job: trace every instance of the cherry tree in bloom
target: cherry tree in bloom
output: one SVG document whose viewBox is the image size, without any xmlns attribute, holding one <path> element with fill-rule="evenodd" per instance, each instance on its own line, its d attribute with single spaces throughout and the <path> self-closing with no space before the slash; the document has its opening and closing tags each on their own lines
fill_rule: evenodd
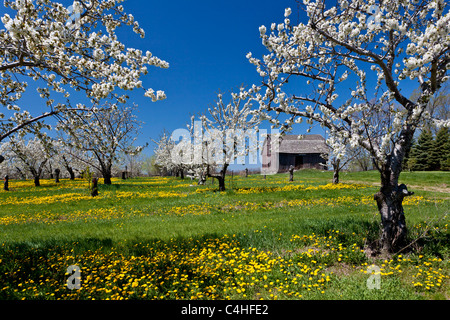
<svg viewBox="0 0 450 320">
<path fill-rule="evenodd" d="M 407 231 L 402 201 L 404 197 L 411 194 L 399 180 L 405 154 L 410 148 L 414 134 L 426 118 L 440 126 L 449 126 L 449 119 L 430 119 L 426 107 L 431 97 L 448 78 L 450 63 L 450 16 L 448 3 L 443 0 L 412 1 L 408 0 L 341 0 L 333 7 L 327 6 L 327 1 L 315 1 L 303 0 L 308 22 L 295 25 L 290 22 L 291 9 L 286 9 L 284 21 L 272 24 L 269 28 L 261 26 L 259 30 L 263 44 L 269 52 L 259 60 L 250 53 L 246 56 L 256 68 L 262 78 L 262 85 L 253 89 L 255 98 L 259 103 L 258 114 L 287 131 L 305 119 L 309 124 L 318 123 L 329 131 L 328 142 L 337 158 L 342 158 L 346 151 L 346 142 L 352 147 L 361 147 L 369 151 L 381 176 L 381 189 L 375 196 L 381 217 L 382 225 L 381 246 L 384 251 L 393 251 L 405 244 Z M 417 83 L 420 87 L 417 101 L 412 101 L 403 93 L 412 83 Z M 288 119 L 283 123 L 277 118 L 277 114 L 286 114 Z"/>
<path fill-rule="evenodd" d="M 176 171 L 178 169 L 176 165 L 172 160 L 171 152 L 176 144 L 171 140 L 170 134 L 165 131 L 160 136 L 159 140 L 153 142 L 157 145 L 154 147 L 155 161 L 155 165 L 163 171 L 162 174 L 164 175 L 168 172 Z"/>
<path fill-rule="evenodd" d="M 219 191 L 225 191 L 225 179 L 228 166 L 238 160 L 241 164 L 245 164 L 245 158 L 255 152 L 258 148 L 257 133 L 260 119 L 252 113 L 252 99 L 248 91 L 241 87 L 238 93 L 231 93 L 231 97 L 228 103 L 224 101 L 223 95 L 219 93 L 216 103 L 209 108 L 207 113 L 200 117 L 203 129 L 195 134 L 201 134 L 202 147 L 202 152 L 193 151 L 194 160 L 200 160 L 201 163 L 206 166 L 206 176 L 216 178 L 219 182 Z M 212 172 L 211 167 L 219 167 L 219 173 Z M 201 155 L 201 159 L 195 159 L 196 155 Z"/>
<path fill-rule="evenodd" d="M 116 33 L 117 29 L 123 26 L 129 26 L 137 35 L 144 37 L 144 32 L 131 14 L 126 14 L 122 5 L 123 0 L 77 0 L 68 8 L 59 2 L 46 0 L 5 0 L 4 5 L 6 13 L 2 13 L 0 28 L 0 103 L 5 109 L 0 111 L 0 141 L 33 123 L 66 110 L 90 109 L 83 104 L 70 102 L 75 92 L 81 92 L 94 105 L 107 98 L 123 103 L 129 98 L 125 95 L 116 94 L 117 89 L 126 90 L 141 89 L 144 95 L 155 101 L 165 99 L 165 92 L 144 87 L 141 78 L 149 72 L 148 67 L 168 68 L 168 63 L 152 55 L 152 53 L 126 47 L 119 39 Z M 43 99 L 48 108 L 39 115 L 31 115 L 27 106 L 20 105 L 21 98 L 27 90 L 29 81 L 38 81 L 37 96 Z"/>
<path fill-rule="evenodd" d="M 24 139 L 12 136 L 8 142 L 2 145 L 1 150 L 12 161 L 6 162 L 11 166 L 12 162 L 14 166 L 14 169 L 18 170 L 21 174 L 30 173 L 34 180 L 35 187 L 40 187 L 40 180 L 42 177 L 46 165 L 54 155 L 55 151 L 51 143 L 47 143 L 51 140 L 44 138 L 36 137 L 28 141 Z"/>
<path fill-rule="evenodd" d="M 81 174 L 87 167 L 85 162 L 78 159 L 88 160 L 84 158 L 84 152 L 75 148 L 71 148 L 66 144 L 62 141 L 66 138 L 61 134 L 61 138 L 53 143 L 55 154 L 50 161 L 55 169 L 60 169 L 62 177 L 67 177 L 71 180 L 75 180 L 77 174 Z"/>
<path fill-rule="evenodd" d="M 104 178 L 104 184 L 111 185 L 111 181 L 113 164 L 117 161 L 119 152 L 130 153 L 137 153 L 141 151 L 143 147 L 133 147 L 139 133 L 141 125 L 136 116 L 133 112 L 137 107 L 127 107 L 123 105 L 119 105 L 106 103 L 103 107 L 93 107 L 92 112 L 81 114 L 76 112 L 68 113 L 66 119 L 61 119 L 57 129 L 65 132 L 68 138 L 59 140 L 68 148 L 66 150 L 71 157 L 79 162 L 83 162 L 88 166 L 95 168 Z M 75 150 L 81 151 L 81 154 Z"/>
</svg>

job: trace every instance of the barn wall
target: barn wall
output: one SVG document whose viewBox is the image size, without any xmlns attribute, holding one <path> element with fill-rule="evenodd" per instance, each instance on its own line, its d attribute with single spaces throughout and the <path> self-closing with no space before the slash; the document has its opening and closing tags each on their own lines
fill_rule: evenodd
<svg viewBox="0 0 450 320">
<path fill-rule="evenodd" d="M 296 166 L 296 159 L 299 155 L 295 154 L 283 153 L 279 153 L 279 172 L 287 172 L 291 165 L 299 169 L 318 169 L 322 170 L 327 168 L 323 166 L 322 167 L 321 163 L 325 163 L 324 159 L 318 154 L 311 154 L 301 155 L 303 158 L 303 164 Z"/>
</svg>

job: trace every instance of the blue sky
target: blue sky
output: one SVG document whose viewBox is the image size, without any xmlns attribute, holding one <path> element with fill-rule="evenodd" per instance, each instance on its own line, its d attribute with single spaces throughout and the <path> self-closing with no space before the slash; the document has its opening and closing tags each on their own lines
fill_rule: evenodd
<svg viewBox="0 0 450 320">
<path fill-rule="evenodd" d="M 248 85 L 261 82 L 254 66 L 250 64 L 245 56 L 250 51 L 259 57 L 266 53 L 259 37 L 259 25 L 269 25 L 273 22 L 282 22 L 284 18 L 284 8 L 297 6 L 296 2 L 292 0 L 275 1 L 271 0 L 251 1 L 234 0 L 204 1 L 152 1 L 128 0 L 123 4 L 128 13 L 132 13 L 146 32 L 146 39 L 141 39 L 137 37 L 126 39 L 125 43 L 132 47 L 150 51 L 156 56 L 169 62 L 171 68 L 164 70 L 152 68 L 143 84 L 157 90 L 164 90 L 168 96 L 165 101 L 153 103 L 138 93 L 131 95 L 140 106 L 139 116 L 141 120 L 146 122 L 141 139 L 157 138 L 164 128 L 170 132 L 176 129 L 185 127 L 191 115 L 206 110 L 209 104 L 214 102 L 219 91 L 226 92 L 238 88 L 241 84 Z"/>
</svg>

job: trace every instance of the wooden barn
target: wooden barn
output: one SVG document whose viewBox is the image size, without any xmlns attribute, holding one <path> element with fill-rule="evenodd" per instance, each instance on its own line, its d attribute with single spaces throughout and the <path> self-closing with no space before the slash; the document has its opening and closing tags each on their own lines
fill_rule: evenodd
<svg viewBox="0 0 450 320">
<path fill-rule="evenodd" d="M 268 135 L 263 145 L 262 156 L 262 172 L 269 174 L 284 172 L 288 172 L 290 165 L 294 166 L 296 170 L 303 169 L 308 169 L 312 168 L 317 169 L 326 170 L 324 155 L 328 155 L 329 149 L 325 142 L 325 139 L 320 135 L 305 135 L 301 138 L 297 135 L 286 135 L 281 138 L 281 141 L 273 136 Z M 280 141 L 277 147 L 276 140 Z"/>
</svg>

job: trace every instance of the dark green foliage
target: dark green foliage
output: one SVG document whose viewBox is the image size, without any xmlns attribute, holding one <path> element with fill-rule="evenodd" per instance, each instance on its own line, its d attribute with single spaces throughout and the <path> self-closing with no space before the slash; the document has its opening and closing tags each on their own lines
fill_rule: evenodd
<svg viewBox="0 0 450 320">
<path fill-rule="evenodd" d="M 441 128 L 437 133 L 435 138 L 430 130 L 426 129 L 422 131 L 416 143 L 413 143 L 411 150 L 404 162 L 404 167 L 413 171 L 446 171 L 450 170 L 450 134 L 448 128 Z"/>
<path fill-rule="evenodd" d="M 431 166 L 429 160 L 430 153 L 433 147 L 433 136 L 430 130 L 423 130 L 420 135 L 418 139 L 417 143 L 411 151 L 410 158 L 415 160 L 411 168 L 412 170 L 417 171 L 431 171 Z"/>
<path fill-rule="evenodd" d="M 450 145 L 449 128 L 441 128 L 437 133 L 434 141 L 433 148 L 430 154 L 430 159 L 432 170 L 449 170 L 450 158 Z"/>
</svg>

